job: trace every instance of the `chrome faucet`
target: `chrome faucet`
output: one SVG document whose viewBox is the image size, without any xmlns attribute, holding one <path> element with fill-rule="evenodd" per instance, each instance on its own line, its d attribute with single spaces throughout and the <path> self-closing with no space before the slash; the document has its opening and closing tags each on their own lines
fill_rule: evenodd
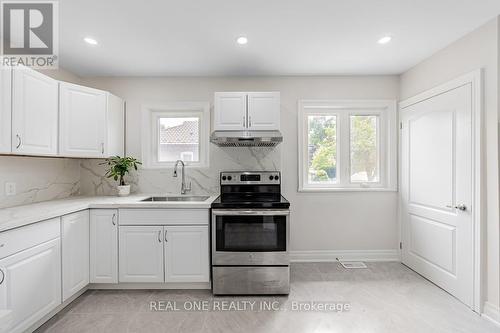
<svg viewBox="0 0 500 333">
<path fill-rule="evenodd" d="M 187 193 L 185 192 L 191 191 L 191 182 L 189 182 L 189 185 L 186 185 L 185 178 L 185 165 L 183 161 L 181 160 L 177 160 L 175 164 L 174 170 L 173 177 L 177 177 L 177 172 L 178 164 L 180 163 L 182 166 L 182 171 L 181 169 L 182 174 L 181 185 L 181 194 L 183 195 Z"/>
</svg>

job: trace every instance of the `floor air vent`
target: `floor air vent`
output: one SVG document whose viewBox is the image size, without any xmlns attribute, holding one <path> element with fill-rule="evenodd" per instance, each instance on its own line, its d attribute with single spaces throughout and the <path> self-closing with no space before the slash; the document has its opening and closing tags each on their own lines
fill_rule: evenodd
<svg viewBox="0 0 500 333">
<path fill-rule="evenodd" d="M 366 269 L 367 267 L 365 263 L 360 261 L 342 261 L 337 258 L 337 261 L 341 264 L 343 268 L 348 269 Z"/>
</svg>

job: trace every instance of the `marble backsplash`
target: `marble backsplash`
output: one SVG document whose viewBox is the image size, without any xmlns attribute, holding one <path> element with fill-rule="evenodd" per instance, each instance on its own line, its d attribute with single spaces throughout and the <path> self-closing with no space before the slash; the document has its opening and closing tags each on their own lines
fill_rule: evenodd
<svg viewBox="0 0 500 333">
<path fill-rule="evenodd" d="M 116 181 L 105 177 L 105 165 L 100 164 L 104 161 L 100 159 L 76 159 L 6 156 L 0 156 L 0 186 L 4 187 L 0 191 L 0 209 L 38 202 L 64 198 L 76 195 L 116 195 Z M 221 148 L 211 145 L 210 156 L 210 165 L 206 168 L 186 168 L 186 181 L 192 183 L 192 190 L 189 194 L 217 194 L 219 190 L 219 171 L 271 171 L 280 170 L 280 148 Z M 133 172 L 125 178 L 132 187 L 132 193 L 166 194 L 179 194 L 181 177 L 173 178 L 173 168 L 163 169 L 141 169 L 137 172 Z M 12 181 L 16 186 L 16 194 L 7 196 L 5 192 L 5 184 Z"/>
<path fill-rule="evenodd" d="M 189 194 L 215 194 L 219 192 L 219 172 L 224 171 L 272 171 L 281 170 L 280 157 L 281 151 L 279 146 L 275 148 L 221 148 L 211 145 L 210 156 L 210 164 L 208 168 L 186 168 L 186 181 L 192 183 L 192 190 Z M 141 169 L 137 172 L 133 172 L 126 179 L 127 183 L 131 184 L 131 192 L 136 193 L 163 194 L 180 194 L 181 177 L 173 178 L 173 168 L 168 169 Z M 114 195 L 116 184 L 115 180 L 104 178 L 105 166 L 100 164 L 103 160 L 81 160 L 81 173 L 80 192 L 84 195 Z"/>
<path fill-rule="evenodd" d="M 0 156 L 0 185 L 2 188 L 0 191 L 0 208 L 3 208 L 50 200 L 60 199 L 75 195 L 80 193 L 80 160 L 75 159 L 53 158 L 25 157 L 11 156 Z M 12 182 L 16 184 L 16 195 L 6 196 L 5 189 L 6 182 Z"/>
</svg>

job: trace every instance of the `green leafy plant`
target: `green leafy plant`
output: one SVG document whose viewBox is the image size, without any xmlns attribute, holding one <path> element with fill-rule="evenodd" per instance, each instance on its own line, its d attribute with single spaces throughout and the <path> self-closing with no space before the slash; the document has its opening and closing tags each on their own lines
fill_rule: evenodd
<svg viewBox="0 0 500 333">
<path fill-rule="evenodd" d="M 124 177 L 130 170 L 132 168 L 137 171 L 139 165 L 143 164 L 136 159 L 131 157 L 126 157 L 114 156 L 109 158 L 104 162 L 99 164 L 108 166 L 105 176 L 108 178 L 112 178 L 116 181 L 119 181 L 119 185 L 121 186 L 125 185 Z"/>
</svg>

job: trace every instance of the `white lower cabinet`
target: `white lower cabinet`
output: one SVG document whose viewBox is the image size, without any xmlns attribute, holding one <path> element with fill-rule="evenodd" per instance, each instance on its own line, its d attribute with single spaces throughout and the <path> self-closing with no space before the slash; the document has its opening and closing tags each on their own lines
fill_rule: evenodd
<svg viewBox="0 0 500 333">
<path fill-rule="evenodd" d="M 112 209 L 90 209 L 90 283 L 118 283 L 118 210 Z"/>
<path fill-rule="evenodd" d="M 209 282 L 209 277 L 208 226 L 165 226 L 165 282 Z"/>
<path fill-rule="evenodd" d="M 163 255 L 163 226 L 121 226 L 119 232 L 119 282 L 141 282 L 145 283 L 160 282 L 164 282 Z"/>
<path fill-rule="evenodd" d="M 3 233 L 2 245 L 12 248 L 21 243 L 16 241 L 21 238 L 26 244 L 31 241 L 39 243 L 35 245 L 31 244 L 11 254 L 0 260 L 0 332 L 7 332 L 12 333 L 25 331 L 61 304 L 61 268 L 60 227 L 59 218 L 46 222 L 42 222 L 38 225 L 25 227 Z M 39 244 L 40 238 L 50 239 Z M 13 241 L 17 244 L 9 245 L 9 241 Z"/>
<path fill-rule="evenodd" d="M 182 283 L 198 283 L 209 282 L 209 211 L 204 209 L 120 209 L 119 245 L 119 282 L 147 283 L 151 282 Z"/>
<path fill-rule="evenodd" d="M 74 213 L 62 217 L 61 221 L 62 239 L 62 291 L 63 301 L 65 301 L 79 291 L 84 288 L 89 284 L 89 210 Z"/>
</svg>

